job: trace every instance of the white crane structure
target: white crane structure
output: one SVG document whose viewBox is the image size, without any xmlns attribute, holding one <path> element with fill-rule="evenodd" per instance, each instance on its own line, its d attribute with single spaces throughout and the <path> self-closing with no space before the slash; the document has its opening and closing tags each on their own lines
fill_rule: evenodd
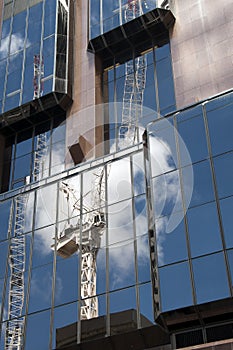
<svg viewBox="0 0 233 350">
<path fill-rule="evenodd" d="M 34 66 L 34 75 L 33 79 L 34 91 L 33 99 L 36 99 L 43 95 L 43 82 L 42 80 L 44 76 L 44 65 L 43 58 L 41 59 L 40 55 L 36 54 L 38 55 L 34 55 L 33 68 Z"/>
<path fill-rule="evenodd" d="M 8 309 L 5 336 L 5 350 L 21 350 L 23 346 L 23 335 L 25 320 L 23 313 L 25 298 L 25 284 L 24 278 L 26 254 L 25 249 L 25 236 L 24 232 L 25 226 L 26 212 L 29 194 L 19 194 L 12 202 L 8 226 L 9 249 L 8 262 L 10 269 L 8 301 Z M 37 142 L 34 154 L 34 161 L 32 175 L 32 181 L 38 181 L 43 175 L 43 166 L 44 158 L 47 148 L 47 140 L 46 133 L 42 133 L 37 136 Z M 41 84 L 35 86 L 35 82 L 43 76 L 43 70 L 41 73 L 39 69 L 43 69 L 43 65 L 40 64 L 37 54 L 34 58 L 34 98 L 40 97 L 42 93 Z M 30 183 L 30 178 L 29 176 L 25 178 L 25 184 Z M 40 90 L 38 90 L 38 86 L 40 86 Z"/>
<path fill-rule="evenodd" d="M 92 191 L 92 202 L 90 207 L 81 202 L 76 196 L 75 190 L 65 183 L 62 183 L 61 190 L 67 198 L 68 207 L 72 201 L 72 207 L 78 214 L 79 220 L 73 227 L 67 219 L 68 227 L 66 227 L 52 246 L 52 249 L 56 249 L 58 255 L 64 258 L 68 258 L 79 250 L 81 253 L 81 312 L 80 319 L 84 320 L 98 317 L 98 300 L 96 294 L 96 285 L 97 275 L 96 258 L 101 242 L 101 237 L 105 229 L 106 225 L 105 215 L 100 210 L 105 202 L 105 178 L 104 167 L 100 167 L 93 174 L 95 178 L 92 184 L 91 193 Z M 134 60 L 127 62 L 125 66 L 126 73 L 123 100 L 122 119 L 119 136 L 120 138 L 120 145 L 125 147 L 133 144 L 136 140 L 137 122 L 142 113 L 143 96 L 146 82 L 146 59 L 143 55 Z M 141 0 L 129 0 L 124 10 L 126 21 L 130 21 L 142 13 Z"/>
<path fill-rule="evenodd" d="M 56 249 L 58 255 L 64 258 L 68 258 L 69 257 L 79 250 L 81 253 L 81 314 L 80 316 L 81 320 L 92 319 L 90 318 L 98 317 L 98 300 L 96 294 L 96 257 L 100 247 L 101 239 L 105 226 L 106 226 L 104 213 L 100 211 L 101 204 L 104 199 L 103 197 L 105 192 L 104 168 L 100 168 L 93 174 L 95 178 L 93 182 L 95 190 L 92 199 L 92 203 L 91 207 L 83 203 L 81 204 L 79 199 L 76 196 L 74 189 L 70 187 L 67 183 L 62 182 L 61 190 L 65 196 L 67 201 L 67 207 L 72 207 L 72 212 L 68 216 L 67 226 L 60 235 L 56 243 L 52 245 L 52 249 Z M 74 212 L 78 214 L 78 219 L 75 225 L 71 225 L 69 217 Z"/>
<path fill-rule="evenodd" d="M 146 82 L 146 77 L 147 61 L 145 55 L 136 58 L 125 63 L 125 80 L 123 97 L 122 116 L 122 120 L 119 132 L 120 140 L 120 147 L 131 146 L 136 140 L 137 136 L 137 132 L 138 120 L 142 113 L 143 99 Z M 128 2 L 124 12 L 125 21 L 128 22 L 134 19 L 139 16 L 143 13 L 142 8 L 142 0 L 128 0 Z M 144 1 L 145 5 L 147 3 Z"/>
</svg>

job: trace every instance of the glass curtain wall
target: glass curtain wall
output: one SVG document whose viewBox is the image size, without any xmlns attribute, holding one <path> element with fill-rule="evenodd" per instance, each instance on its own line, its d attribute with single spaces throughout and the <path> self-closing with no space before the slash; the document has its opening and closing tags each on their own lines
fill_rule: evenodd
<svg viewBox="0 0 233 350">
<path fill-rule="evenodd" d="M 67 258 L 62 257 L 60 253 L 59 242 L 68 233 L 67 229 L 85 228 L 88 218 L 92 216 L 94 211 L 103 213 L 107 224 L 101 233 L 96 259 L 97 280 L 95 296 L 98 300 L 98 316 L 107 315 L 106 330 L 107 335 L 114 333 L 110 319 L 110 314 L 131 309 L 135 310 L 137 316 L 136 327 L 153 324 L 153 311 L 152 298 L 148 298 L 152 293 L 148 236 L 146 200 L 142 149 L 134 153 L 94 168 L 90 167 L 88 170 L 76 169 L 73 174 L 65 179 L 45 184 L 38 189 L 27 194 L 27 203 L 24 230 L 26 259 L 24 276 L 25 294 L 23 313 L 25 330 L 24 337 L 25 349 L 56 349 L 56 330 L 80 320 L 80 313 L 84 301 L 81 290 L 81 266 L 84 250 L 79 249 Z M 1 317 L 2 325 L 1 344 L 4 344 L 5 328 L 7 322 L 8 298 L 10 271 L 6 271 L 9 239 L 7 235 L 9 228 L 11 203 L 13 199 L 2 201 L 0 205 L 1 226 L 0 257 L 1 263 L 0 282 L 2 301 Z M 96 173 L 103 173 L 104 196 L 105 201 L 100 204 L 95 197 Z M 71 189 L 73 195 L 68 198 L 63 190 L 64 186 Z M 85 239 L 85 232 L 81 238 L 77 233 L 79 248 Z M 82 321 L 76 339 L 81 341 Z M 119 169 L 121 169 L 122 178 L 119 178 Z"/>
<path fill-rule="evenodd" d="M 23 186 L 27 183 L 39 180 L 45 178 L 63 170 L 65 166 L 64 162 L 66 149 L 65 146 L 65 132 L 66 128 L 65 121 L 65 116 L 57 116 L 46 121 L 20 131 L 9 136 L 5 136 L 5 145 L 3 161 L 0 166 L 3 170 L 1 191 L 3 192 Z M 39 177 L 36 175 L 40 172 Z"/>
<path fill-rule="evenodd" d="M 90 0 L 89 4 L 90 12 L 90 40 L 121 25 L 127 22 L 128 20 L 125 14 L 125 11 L 128 6 L 138 6 L 138 12 L 137 17 L 152 10 L 156 8 L 157 2 L 156 0 L 137 0 L 137 5 L 135 5 L 135 1 L 123 0 L 114 0 L 110 2 L 107 0 Z"/>
<path fill-rule="evenodd" d="M 174 161 L 167 163 L 165 168 L 161 169 L 164 165 L 161 161 L 157 167 L 152 165 L 151 178 L 154 200 L 154 214 L 157 242 L 157 250 L 160 287 L 161 311 L 167 311 L 195 304 L 199 304 L 226 298 L 232 296 L 232 250 L 233 246 L 231 225 L 232 191 L 231 181 L 232 175 L 232 159 L 233 144 L 230 130 L 232 126 L 233 93 L 223 96 L 186 110 L 168 118 L 165 126 L 163 120 L 152 123 L 148 130 L 151 134 L 150 138 L 151 161 L 161 158 L 161 147 L 156 146 L 156 141 L 168 145 L 163 150 L 164 154 L 168 150 Z M 185 153 L 184 145 L 176 135 L 180 134 L 188 150 L 190 157 Z M 190 174 L 193 169 L 193 186 L 191 187 Z M 193 187 L 191 197 L 189 190 Z M 163 191 L 167 191 L 165 197 Z"/>
<path fill-rule="evenodd" d="M 167 44 L 159 48 L 153 48 L 147 52 L 135 57 L 134 52 L 132 52 L 132 59 L 122 64 L 116 63 L 104 72 L 103 77 L 103 86 L 104 102 L 108 103 L 108 110 L 105 116 L 105 124 L 109 124 L 110 149 L 113 150 L 113 142 L 117 147 L 117 140 L 119 136 L 121 126 L 125 124 L 124 114 L 128 114 L 124 110 L 129 106 L 132 100 L 133 108 L 138 109 L 135 113 L 136 117 L 134 123 L 139 130 L 145 128 L 148 122 L 168 113 L 176 109 L 171 59 L 170 46 L 171 45 Z M 136 143 L 142 140 L 140 131 L 135 141 Z M 130 121 L 134 119 L 131 112 Z M 115 61 L 118 62 L 118 57 Z"/>
<path fill-rule="evenodd" d="M 24 279 L 25 297 L 23 301 L 24 333 L 25 349 L 56 349 L 56 330 L 79 321 L 82 308 L 88 297 L 84 298 L 81 291 L 81 267 L 84 251 L 80 249 L 82 241 L 80 230 L 84 229 L 86 224 L 100 212 L 104 220 L 96 251 L 96 289 L 93 296 L 98 299 L 98 316 L 106 316 L 106 335 L 113 334 L 114 330 L 109 314 L 134 309 L 137 316 L 136 327 L 154 323 L 153 304 L 153 288 L 156 277 L 150 271 L 158 272 L 160 300 L 156 308 L 163 312 L 183 307 L 226 298 L 232 296 L 233 246 L 231 222 L 233 197 L 232 184 L 233 144 L 231 134 L 233 102 L 233 93 L 164 118 L 158 119 L 148 126 L 149 131 L 150 163 L 145 172 L 144 155 L 140 147 L 132 152 L 124 150 L 124 154 L 110 156 L 101 163 L 87 163 L 63 173 L 60 178 L 50 177 L 34 190 L 26 189 L 27 203 L 22 234 L 25 238 L 25 266 Z M 1 348 L 4 343 L 9 303 L 8 299 L 10 274 L 8 263 L 11 223 L 12 192 L 0 197 L 0 217 L 1 223 L 0 240 Z M 59 243 L 70 233 L 75 232 L 76 248 L 67 259 L 61 256 Z M 96 174 L 102 174 L 103 201 L 99 202 L 94 194 L 96 189 Z M 151 226 L 151 217 L 156 230 L 156 246 L 151 250 L 151 230 L 148 236 L 148 230 Z M 82 340 L 83 320 L 78 325 L 77 342 Z M 14 146 L 18 157 L 23 156 L 20 142 Z M 61 131 L 51 145 L 60 144 Z M 151 193 L 146 187 L 145 174 L 149 179 Z M 71 189 L 72 196 L 67 196 L 64 187 Z M 156 249 L 156 260 L 152 260 Z M 219 135 L 224 135 L 220 142 Z M 194 175 L 192 185 L 192 171 Z"/>
<path fill-rule="evenodd" d="M 43 0 L 37 1 L 31 7 L 26 1 L 21 3 L 21 7 L 16 0 L 4 5 L 3 22 L 2 27 L 0 57 L 0 78 L 2 82 L 0 89 L 0 112 L 6 112 L 21 105 L 54 91 L 63 92 L 67 92 L 67 67 L 68 5 L 68 1 L 57 1 Z"/>
</svg>

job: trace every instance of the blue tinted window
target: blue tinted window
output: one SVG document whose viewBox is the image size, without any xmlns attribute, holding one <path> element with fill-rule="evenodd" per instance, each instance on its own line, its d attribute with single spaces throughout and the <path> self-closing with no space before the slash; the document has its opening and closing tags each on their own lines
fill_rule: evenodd
<svg viewBox="0 0 233 350">
<path fill-rule="evenodd" d="M 21 87 L 22 70 L 17 70 L 10 74 L 8 74 L 7 81 L 6 94 L 9 94 L 20 89 Z"/>
<path fill-rule="evenodd" d="M 178 127 L 178 131 L 186 146 L 191 158 L 191 162 L 196 162 L 205 159 L 208 155 L 205 130 L 203 116 L 201 115 L 196 116 L 190 119 L 183 120 L 182 115 L 177 116 Z M 187 165 L 187 158 L 183 152 L 183 147 L 180 147 L 181 166 Z"/>
<path fill-rule="evenodd" d="M 159 266 L 161 266 L 172 263 L 187 259 L 187 253 L 186 242 L 184 222 L 183 220 L 171 233 L 166 233 L 166 221 L 169 219 L 165 217 L 160 219 L 156 221 L 156 226 L 157 246 Z M 172 215 L 178 215 L 177 213 Z"/>
<path fill-rule="evenodd" d="M 15 94 L 11 96 L 6 98 L 5 101 L 5 111 L 7 111 L 16 107 L 17 106 L 19 106 L 19 100 L 20 94 L 18 93 L 16 94 Z"/>
<path fill-rule="evenodd" d="M 16 179 L 24 178 L 29 175 L 30 175 L 31 156 L 31 154 L 27 154 L 29 155 L 26 155 L 16 159 L 15 161 L 14 176 L 14 181 L 18 180 Z"/>
<path fill-rule="evenodd" d="M 213 200 L 214 199 L 214 195 L 212 183 L 212 179 L 211 174 L 209 161 L 205 161 L 193 165 L 194 178 L 194 182 L 193 193 L 191 201 L 190 206 L 193 206 L 208 202 Z M 187 172 L 188 174 L 188 167 L 184 167 L 182 171 L 185 177 Z"/>
<path fill-rule="evenodd" d="M 5 201 L 2 203 L 0 203 L 0 220 L 1 224 L 0 229 L 0 240 L 4 240 L 7 239 L 8 223 L 10 213 L 11 201 Z"/>
<path fill-rule="evenodd" d="M 233 227 L 232 223 L 233 211 L 233 197 L 230 197 L 220 201 L 220 205 L 221 211 L 222 221 L 225 239 L 226 247 L 229 248 L 233 247 Z"/>
<path fill-rule="evenodd" d="M 35 42 L 40 42 L 41 38 L 41 30 L 42 30 L 41 26 L 41 22 L 39 21 L 33 21 L 35 22 L 30 22 L 28 26 L 28 34 L 27 38 L 28 42 L 28 45 L 33 44 L 37 43 Z"/>
<path fill-rule="evenodd" d="M 193 266 L 195 285 L 196 292 L 197 298 L 197 302 L 200 303 L 208 302 L 214 300 L 228 297 L 230 294 L 225 264 L 224 257 L 222 253 L 215 254 L 193 260 Z"/>
<path fill-rule="evenodd" d="M 36 5 L 29 8 L 29 14 L 28 21 L 30 22 L 34 22 L 38 21 L 42 19 L 42 12 L 43 2 L 41 2 Z M 50 1 L 51 5 L 52 4 L 56 2 Z"/>
<path fill-rule="evenodd" d="M 10 36 L 9 36 L 5 37 L 5 38 L 1 40 L 0 58 L 1 60 L 7 57 L 8 55 L 9 46 L 10 40 Z"/>
<path fill-rule="evenodd" d="M 218 194 L 220 198 L 222 197 L 229 196 L 233 194 L 233 181 L 232 183 L 233 175 L 233 152 L 214 158 L 214 165 L 217 183 L 217 186 Z"/>
<path fill-rule="evenodd" d="M 46 0 L 45 3 L 45 16 L 49 16 L 47 15 L 54 13 L 56 10 L 56 1 Z"/>
<path fill-rule="evenodd" d="M 22 50 L 21 52 L 20 52 L 9 57 L 8 72 L 9 73 L 11 73 L 17 70 L 22 70 L 23 54 Z"/>
<path fill-rule="evenodd" d="M 45 16 L 44 25 L 44 38 L 45 38 L 55 33 L 55 26 L 56 18 L 55 14 L 51 14 L 53 15 L 50 15 L 46 17 Z"/>
<path fill-rule="evenodd" d="M 232 284 L 233 282 L 233 250 L 229 250 L 228 253 L 228 259 L 230 267 L 231 279 Z M 233 289 L 233 284 L 232 287 Z"/>
<path fill-rule="evenodd" d="M 22 11 L 24 12 L 21 12 L 13 17 L 13 21 L 12 30 L 13 33 L 16 33 L 23 28 L 25 28 L 26 23 L 26 19 L 27 11 Z"/>
<path fill-rule="evenodd" d="M 188 263 L 184 262 L 185 263 L 181 263 L 172 265 L 160 268 L 159 271 L 160 285 L 161 293 L 162 311 L 166 311 L 183 307 L 193 304 L 192 297 L 192 291 Z"/>
<path fill-rule="evenodd" d="M 232 114 L 233 108 L 233 104 L 221 108 L 207 113 L 208 121 L 212 151 L 213 155 L 219 154 L 233 149 L 233 140 L 232 136 L 233 122 Z"/>
<path fill-rule="evenodd" d="M 10 33 L 10 28 L 11 18 L 8 19 L 3 21 L 2 27 L 2 31 L 1 36 L 3 38 L 9 35 Z"/>
<path fill-rule="evenodd" d="M 215 203 L 210 203 L 205 205 L 204 205 L 190 209 L 187 214 L 188 220 L 189 240 L 190 238 L 191 253 L 192 257 L 203 255 L 207 253 L 213 252 L 222 249 L 222 244 L 220 235 L 218 219 L 217 214 L 217 209 Z"/>
</svg>

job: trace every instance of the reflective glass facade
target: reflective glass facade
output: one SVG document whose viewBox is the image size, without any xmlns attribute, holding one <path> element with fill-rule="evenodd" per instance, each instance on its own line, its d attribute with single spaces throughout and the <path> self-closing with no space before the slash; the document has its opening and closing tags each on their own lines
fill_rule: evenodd
<svg viewBox="0 0 233 350">
<path fill-rule="evenodd" d="M 67 93 L 67 68 L 68 2 L 64 0 L 15 0 L 5 2 L 0 55 L 0 67 L 2 79 L 2 112 L 11 112 L 14 108 L 31 103 L 28 117 L 17 120 L 17 113 L 1 124 L 0 135 L 0 348 L 7 350 L 55 350 L 85 347 L 93 340 L 93 348 L 106 348 L 97 341 L 103 340 L 112 349 L 155 349 L 168 350 L 232 337 L 233 261 L 232 207 L 233 203 L 233 140 L 232 135 L 233 91 L 225 92 L 180 110 L 176 109 L 175 91 L 173 82 L 174 68 L 168 26 L 165 35 L 162 21 L 153 29 L 159 38 L 157 45 L 149 32 L 146 47 L 128 45 L 125 56 L 109 50 L 110 61 L 96 54 L 96 87 L 94 99 L 104 102 L 99 106 L 78 100 L 81 94 L 88 100 L 81 87 L 88 85 L 90 62 L 87 58 L 82 78 L 77 73 L 77 104 L 73 115 L 50 104 L 37 113 L 32 108 L 53 92 Z M 112 30 L 112 34 L 116 41 L 111 49 L 117 50 L 115 30 L 125 24 L 125 9 L 134 10 L 136 0 L 129 1 L 89 0 L 91 40 Z M 157 1 L 137 1 L 138 17 L 159 7 Z M 21 293 L 18 309 L 12 312 L 12 300 Z M 10 348 L 9 341 L 21 343 L 18 347 Z M 93 135 L 93 144 L 89 143 L 88 133 Z M 88 43 L 81 40 L 86 54 Z M 69 143 L 70 134 L 78 143 Z M 78 12 L 84 2 L 76 2 Z M 153 344 L 149 342 L 154 336 L 157 340 Z M 21 243 L 20 248 L 15 249 L 15 243 Z M 82 57 L 77 46 L 78 60 Z M 161 24 L 162 34 L 158 31 Z"/>
<path fill-rule="evenodd" d="M 231 297 L 232 293 L 232 261 L 233 243 L 231 231 L 231 211 L 232 203 L 231 180 L 231 155 L 233 147 L 229 132 L 231 125 L 230 113 L 233 109 L 233 94 L 231 93 L 197 106 L 174 114 L 167 118 L 158 119 L 148 125 L 148 149 L 140 143 L 133 149 L 110 155 L 101 161 L 87 163 L 70 170 L 65 170 L 58 176 L 51 176 L 46 180 L 41 180 L 39 187 L 26 187 L 27 205 L 24 232 L 26 241 L 25 298 L 23 313 L 26 329 L 24 341 L 26 350 L 32 347 L 36 349 L 56 348 L 56 330 L 80 320 L 80 314 L 82 305 L 81 290 L 81 262 L 82 254 L 78 251 L 65 260 L 56 251 L 56 246 L 68 227 L 75 227 L 85 220 L 89 208 L 102 212 L 106 217 L 107 226 L 102 233 L 100 246 L 97 255 L 97 281 L 96 294 L 98 301 L 98 316 L 105 316 L 105 331 L 107 335 L 114 334 L 114 326 L 111 322 L 110 315 L 131 309 L 135 310 L 137 317 L 136 327 L 145 327 L 145 317 L 152 326 L 155 318 L 161 313 L 189 306 L 201 304 Z M 1 256 L 2 336 L 3 345 L 7 315 L 9 271 L 6 270 L 9 241 L 8 236 L 11 204 L 18 192 L 8 193 L 1 196 Z M 95 176 L 100 171 L 104 176 L 105 200 L 100 207 L 92 205 L 92 192 Z M 82 202 L 82 209 L 74 209 L 71 197 L 67 198 L 61 190 L 64 183 L 73 189 L 76 200 Z M 63 138 L 63 129 L 58 129 L 57 137 L 50 143 L 58 146 Z M 80 321 L 76 337 L 77 342 L 84 340 L 82 330 L 82 321 Z M 218 143 L 216 133 L 222 133 L 226 135 L 223 143 Z M 20 157 L 25 146 L 19 143 L 16 147 Z M 196 148 L 196 133 L 203 147 Z M 186 142 L 187 151 L 184 147 L 182 139 Z M 40 326 L 40 334 L 35 330 Z"/>
<path fill-rule="evenodd" d="M 127 22 L 131 19 L 125 15 L 125 11 L 128 5 L 129 1 L 127 0 L 115 0 L 110 2 L 106 0 L 90 0 L 90 39 L 94 38 L 119 26 Z M 134 16 L 138 17 L 154 9 L 158 4 L 158 0 L 149 0 L 145 1 L 141 0 L 137 4 L 136 6 L 133 0 L 131 7 L 138 7 Z"/>
<path fill-rule="evenodd" d="M 0 94 L 0 111 L 4 113 L 30 101 L 53 92 L 67 93 L 68 66 L 68 43 L 67 39 L 69 22 L 68 19 L 69 14 L 67 1 L 45 1 L 22 1 L 21 2 L 13 1 L 5 3 L 4 8 L 1 37 L 0 62 L 0 78 L 2 82 Z"/>
<path fill-rule="evenodd" d="M 200 304 L 220 299 L 232 297 L 232 258 L 231 254 L 232 244 L 229 239 L 231 235 L 229 228 L 231 195 L 232 195 L 230 182 L 232 165 L 231 154 L 233 145 L 228 136 L 231 129 L 233 105 L 233 95 L 230 93 L 222 97 L 209 101 L 168 118 L 169 122 L 175 127 L 173 136 L 168 135 L 166 128 L 161 128 L 163 121 L 154 122 L 149 128 L 149 132 L 153 134 L 150 138 L 152 160 L 159 156 L 153 144 L 156 134 L 172 146 L 171 142 L 176 130 L 184 141 L 190 154 L 190 158 L 186 157 L 182 150 L 177 154 L 177 166 L 171 167 L 168 174 L 168 178 L 163 174 L 157 174 L 152 168 L 151 177 L 154 193 L 154 208 L 156 228 L 161 304 L 162 311 L 172 310 L 194 304 Z M 173 198 L 168 197 L 162 211 L 158 211 L 160 207 L 159 188 L 163 182 L 167 186 L 172 182 L 175 187 Z M 186 183 L 188 172 L 192 166 L 194 176 L 193 190 L 190 202 L 187 194 L 191 183 Z M 168 223 L 180 216 L 182 219 L 172 232 L 169 232 Z M 176 205 L 170 208 L 170 200 Z M 177 203 L 177 192 L 179 196 Z"/>
</svg>

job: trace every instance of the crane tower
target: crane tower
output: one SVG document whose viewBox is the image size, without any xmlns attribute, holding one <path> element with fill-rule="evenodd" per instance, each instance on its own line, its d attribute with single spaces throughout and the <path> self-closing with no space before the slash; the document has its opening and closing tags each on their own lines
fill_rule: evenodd
<svg viewBox="0 0 233 350">
<path fill-rule="evenodd" d="M 23 336 L 25 320 L 23 312 L 25 297 L 25 287 L 24 278 L 26 254 L 25 249 L 25 236 L 24 232 L 27 206 L 28 200 L 28 194 L 19 194 L 12 202 L 8 226 L 9 249 L 8 256 L 8 262 L 10 269 L 8 301 L 8 311 L 5 334 L 5 350 L 21 350 L 23 346 Z M 42 133 L 37 136 L 37 142 L 34 154 L 34 161 L 32 175 L 32 181 L 38 181 L 43 175 L 43 168 L 44 158 L 47 147 L 47 140 L 46 133 Z M 40 97 L 43 92 L 41 79 L 44 73 L 43 62 L 40 61 L 39 55 L 34 55 L 34 77 L 33 81 L 34 85 L 34 99 Z M 30 182 L 30 177 L 25 177 L 25 185 Z"/>
<path fill-rule="evenodd" d="M 136 140 L 137 136 L 136 132 L 137 132 L 138 119 L 141 117 L 142 113 L 143 98 L 146 81 L 146 75 L 147 63 L 145 55 L 136 58 L 125 63 L 125 80 L 123 97 L 122 116 L 122 120 L 119 132 L 120 142 L 120 147 L 126 147 L 132 145 Z M 143 11 L 142 10 L 142 0 L 128 0 L 127 6 L 124 12 L 125 21 L 128 22 L 141 15 Z M 144 1 L 145 5 L 147 3 Z"/>
<path fill-rule="evenodd" d="M 100 209 L 105 201 L 105 179 L 104 168 L 100 167 L 97 171 L 93 173 L 94 177 L 91 190 L 93 195 L 91 207 L 79 203 L 81 202 L 76 197 L 74 189 L 67 184 L 62 183 L 61 190 L 67 198 L 67 203 L 73 201 L 73 210 L 77 211 L 80 217 L 82 217 L 82 222 L 78 221 L 75 226 L 71 226 L 68 219 L 68 225 L 60 235 L 56 241 L 52 246 L 52 249 L 56 249 L 58 255 L 66 259 L 79 250 L 81 253 L 81 311 L 80 320 L 90 319 L 98 316 L 98 300 L 96 294 L 96 280 L 97 276 L 96 259 L 97 254 L 100 247 L 101 237 L 106 226 L 106 222 L 104 214 Z M 136 140 L 137 122 L 142 113 L 143 96 L 146 82 L 146 59 L 143 55 L 132 61 L 127 62 L 125 66 L 126 75 L 125 80 L 123 100 L 122 117 L 119 136 L 120 138 L 120 145 L 125 147 L 133 144 Z M 142 13 L 141 0 L 129 0 L 124 11 L 125 17 L 125 21 L 130 21 Z"/>
</svg>

